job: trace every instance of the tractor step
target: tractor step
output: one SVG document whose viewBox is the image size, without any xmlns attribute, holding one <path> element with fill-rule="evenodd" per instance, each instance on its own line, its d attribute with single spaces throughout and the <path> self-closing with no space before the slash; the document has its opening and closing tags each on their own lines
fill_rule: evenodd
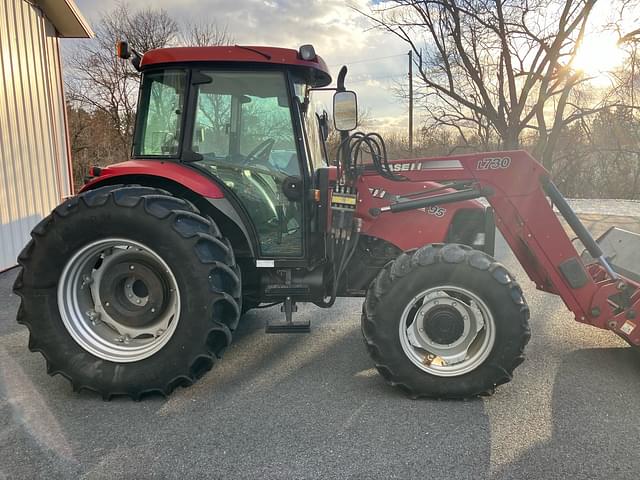
<svg viewBox="0 0 640 480">
<path fill-rule="evenodd" d="M 290 333 L 310 333 L 310 321 L 302 322 L 288 322 L 284 321 L 286 322 L 268 323 L 265 328 L 265 333 L 273 334 Z"/>
<path fill-rule="evenodd" d="M 295 301 L 293 301 L 291 297 L 287 297 L 284 302 L 281 311 L 285 313 L 285 321 L 283 322 L 267 323 L 265 330 L 266 333 L 271 333 L 275 334 L 280 333 L 310 333 L 310 321 L 302 322 L 293 322 L 293 313 L 298 311 Z"/>
<path fill-rule="evenodd" d="M 289 296 L 301 296 L 309 294 L 310 290 L 309 286 L 305 285 L 281 285 L 278 284 L 274 285 L 267 285 L 264 291 L 265 295 L 282 297 Z"/>
</svg>

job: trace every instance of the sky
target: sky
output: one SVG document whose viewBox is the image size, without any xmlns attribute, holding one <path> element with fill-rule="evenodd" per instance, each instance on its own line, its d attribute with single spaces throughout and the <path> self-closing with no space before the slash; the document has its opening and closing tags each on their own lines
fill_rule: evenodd
<svg viewBox="0 0 640 480">
<path fill-rule="evenodd" d="M 335 78 L 341 65 L 346 64 L 349 68 L 346 85 L 357 92 L 360 112 L 365 112 L 368 130 L 393 131 L 406 134 L 408 121 L 408 104 L 393 93 L 398 86 L 408 84 L 408 45 L 393 35 L 373 28 L 369 20 L 348 5 L 354 6 L 367 12 L 372 5 L 379 4 L 382 0 L 139 0 L 128 2 L 134 8 L 154 7 L 164 9 L 180 23 L 187 23 L 191 19 L 216 22 L 220 26 L 226 27 L 237 44 L 278 46 L 297 49 L 302 44 L 312 43 L 318 54 L 324 58 Z M 605 64 L 609 67 L 623 59 L 616 56 L 616 39 L 611 34 L 602 36 L 597 30 L 613 15 L 610 0 L 602 0 L 597 3 L 591 18 L 591 25 L 584 51 L 577 65 L 592 71 Z M 96 24 L 101 13 L 112 9 L 119 0 L 75 0 L 90 24 Z M 638 15 L 628 17 L 630 23 L 636 28 Z M 417 107 L 415 125 L 420 125 L 420 109 Z M 322 100 L 329 106 L 331 100 L 330 95 Z M 66 42 L 79 42 L 91 40 L 66 40 Z"/>
<path fill-rule="evenodd" d="M 164 9 L 179 22 L 187 22 L 191 19 L 211 20 L 222 26 L 226 25 L 236 44 L 277 46 L 296 49 L 303 44 L 311 43 L 329 67 L 334 79 L 343 63 L 350 67 L 345 85 L 357 92 L 360 111 L 366 112 L 367 124 L 370 130 L 380 129 L 406 131 L 407 125 L 408 105 L 394 94 L 394 85 L 408 82 L 408 46 L 393 35 L 372 29 L 368 20 L 347 5 L 352 5 L 367 10 L 372 0 L 231 0 L 138 0 L 129 4 L 134 8 L 152 7 Z M 91 25 L 95 24 L 100 17 L 100 13 L 109 10 L 117 4 L 117 0 L 75 0 L 78 6 Z M 329 105 L 332 98 L 321 99 Z M 66 40 L 66 42 L 80 42 L 88 40 Z"/>
</svg>

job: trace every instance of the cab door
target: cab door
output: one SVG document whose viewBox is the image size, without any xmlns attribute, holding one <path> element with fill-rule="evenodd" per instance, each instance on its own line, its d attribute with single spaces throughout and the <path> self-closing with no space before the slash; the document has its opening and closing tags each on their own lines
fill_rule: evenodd
<svg viewBox="0 0 640 480">
<path fill-rule="evenodd" d="M 199 164 L 226 185 L 241 202 L 257 233 L 261 258 L 301 258 L 304 253 L 302 192 L 291 191 L 291 185 L 295 183 L 302 189 L 302 175 L 300 157 L 294 129 L 286 76 L 282 71 L 226 71 L 202 69 L 198 74 L 198 84 L 193 86 L 196 90 L 194 128 L 190 148 L 200 159 Z"/>
</svg>

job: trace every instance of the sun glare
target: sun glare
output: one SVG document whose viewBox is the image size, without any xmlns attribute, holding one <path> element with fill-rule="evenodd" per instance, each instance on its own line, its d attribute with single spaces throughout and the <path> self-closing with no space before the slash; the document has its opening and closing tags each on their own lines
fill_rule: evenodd
<svg viewBox="0 0 640 480">
<path fill-rule="evenodd" d="M 597 83 L 605 83 L 608 79 L 608 73 L 620 66 L 623 62 L 625 57 L 625 52 L 617 45 L 617 37 L 613 34 L 603 34 L 593 34 L 586 36 L 574 60 L 573 67 L 583 71 L 588 76 L 593 77 L 593 81 Z"/>
</svg>

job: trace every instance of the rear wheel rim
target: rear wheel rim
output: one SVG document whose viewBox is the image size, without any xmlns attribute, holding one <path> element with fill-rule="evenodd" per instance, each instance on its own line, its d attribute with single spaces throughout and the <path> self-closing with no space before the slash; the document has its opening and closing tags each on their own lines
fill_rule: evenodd
<svg viewBox="0 0 640 480">
<path fill-rule="evenodd" d="M 409 360 L 422 371 L 440 377 L 453 377 L 463 375 L 476 369 L 487 359 L 494 346 L 496 328 L 492 313 L 484 301 L 476 294 L 464 288 L 450 285 L 444 285 L 425 290 L 413 297 L 404 310 L 399 325 L 399 336 L 403 351 Z"/>
<path fill-rule="evenodd" d="M 118 363 L 136 362 L 154 355 L 164 347 L 174 334 L 179 320 L 180 308 L 180 294 L 175 276 L 164 260 L 154 251 L 142 243 L 120 238 L 107 238 L 83 246 L 70 259 L 63 270 L 58 287 L 58 308 L 65 327 L 74 340 L 85 350 L 99 358 Z"/>
</svg>

